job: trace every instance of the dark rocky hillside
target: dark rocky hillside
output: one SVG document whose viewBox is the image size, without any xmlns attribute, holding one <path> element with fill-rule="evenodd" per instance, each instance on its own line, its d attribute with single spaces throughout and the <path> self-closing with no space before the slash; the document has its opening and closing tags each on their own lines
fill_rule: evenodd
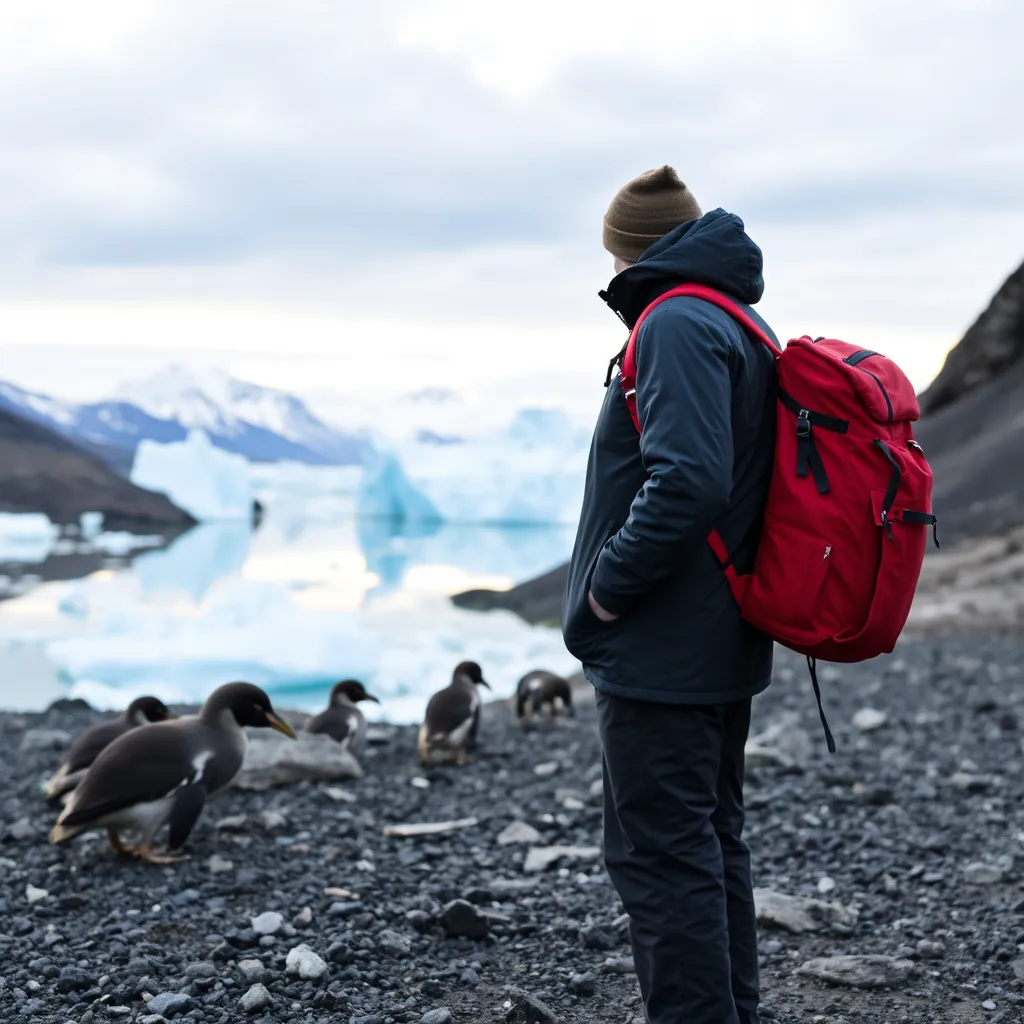
<svg viewBox="0 0 1024 1024">
<path fill-rule="evenodd" d="M 921 397 L 923 417 L 917 433 L 935 472 L 934 504 L 945 536 L 950 539 L 995 534 L 1024 523 L 1024 336 L 1024 263 L 1007 280 L 987 308 L 950 353 L 940 374 Z"/>
<path fill-rule="evenodd" d="M 102 511 L 107 529 L 156 532 L 179 531 L 194 525 L 194 520 L 163 495 L 139 488 L 118 474 L 99 459 L 51 429 L 0 408 L 0 512 L 44 512 L 56 525 L 77 523 L 82 512 Z"/>
</svg>

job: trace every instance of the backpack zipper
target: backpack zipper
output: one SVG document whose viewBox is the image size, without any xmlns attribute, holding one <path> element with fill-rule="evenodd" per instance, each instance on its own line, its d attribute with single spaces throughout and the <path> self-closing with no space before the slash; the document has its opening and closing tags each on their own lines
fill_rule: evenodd
<svg viewBox="0 0 1024 1024">
<path fill-rule="evenodd" d="M 886 389 L 880 379 L 875 374 L 859 365 L 864 360 L 879 353 L 869 350 L 860 350 L 843 359 L 843 362 L 852 367 L 860 370 L 872 378 L 878 386 L 885 400 L 888 414 L 888 422 L 892 422 L 894 417 L 894 410 L 889 396 Z"/>
</svg>

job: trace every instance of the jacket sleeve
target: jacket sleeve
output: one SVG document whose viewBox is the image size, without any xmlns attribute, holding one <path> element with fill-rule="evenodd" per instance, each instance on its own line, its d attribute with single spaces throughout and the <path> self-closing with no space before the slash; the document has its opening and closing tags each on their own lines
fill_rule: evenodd
<svg viewBox="0 0 1024 1024">
<path fill-rule="evenodd" d="M 703 541 L 730 500 L 732 487 L 733 453 L 730 359 L 732 347 L 725 329 L 684 305 L 655 315 L 642 326 L 637 343 L 637 412 L 642 429 L 639 447 L 648 478 L 633 501 L 627 521 L 605 545 L 596 563 L 590 586 L 597 602 L 608 611 L 620 615 L 677 567 L 697 540 Z"/>
</svg>

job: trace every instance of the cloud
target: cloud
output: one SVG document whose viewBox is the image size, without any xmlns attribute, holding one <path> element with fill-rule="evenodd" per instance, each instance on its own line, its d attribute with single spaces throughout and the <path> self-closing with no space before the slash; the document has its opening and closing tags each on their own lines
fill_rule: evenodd
<svg viewBox="0 0 1024 1024">
<path fill-rule="evenodd" d="M 1015 98 L 1024 92 L 1024 67 L 1016 57 L 1024 10 L 1010 0 L 938 0 L 925 10 L 878 2 L 689 3 L 526 0 L 503 6 L 448 0 L 391 0 L 374 4 L 325 0 L 208 0 L 202 4 L 67 1 L 0 14 L 0 265 L 0 296 L 90 298 L 254 299 L 329 305 L 366 317 L 382 307 L 409 318 L 588 325 L 604 316 L 593 294 L 608 272 L 599 244 L 600 217 L 615 187 L 640 170 L 666 161 L 676 164 L 704 206 L 736 209 L 766 252 L 769 303 L 783 317 L 959 328 L 1021 255 L 1024 136 L 1015 130 Z"/>
</svg>

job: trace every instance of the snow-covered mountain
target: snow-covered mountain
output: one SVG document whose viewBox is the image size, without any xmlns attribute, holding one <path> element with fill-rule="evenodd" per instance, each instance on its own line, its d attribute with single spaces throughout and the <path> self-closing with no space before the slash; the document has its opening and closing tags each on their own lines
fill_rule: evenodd
<svg viewBox="0 0 1024 1024">
<path fill-rule="evenodd" d="M 334 430 L 313 414 L 302 400 L 285 392 L 238 380 L 218 369 L 188 369 L 181 366 L 170 366 L 144 380 L 127 384 L 118 389 L 117 396 L 156 417 L 175 421 L 184 427 L 202 429 L 221 447 L 254 458 L 276 460 L 291 457 L 282 451 L 288 444 L 274 446 L 281 454 L 254 454 L 253 447 L 264 448 L 268 434 L 316 455 L 320 458 L 302 458 L 298 461 L 347 464 L 359 461 L 363 446 L 360 438 Z"/>
<path fill-rule="evenodd" d="M 216 447 L 243 455 L 251 461 L 293 461 L 323 465 L 344 465 L 360 463 L 365 443 L 359 436 L 329 427 L 308 410 L 302 401 L 285 393 L 242 382 L 221 373 L 197 373 L 174 366 L 143 382 L 121 388 L 114 399 L 79 405 L 29 391 L 12 384 L 0 382 L 0 408 L 6 408 L 68 436 L 124 473 L 128 471 L 137 446 L 143 439 L 165 443 L 184 441 L 192 427 L 202 428 Z"/>
</svg>

